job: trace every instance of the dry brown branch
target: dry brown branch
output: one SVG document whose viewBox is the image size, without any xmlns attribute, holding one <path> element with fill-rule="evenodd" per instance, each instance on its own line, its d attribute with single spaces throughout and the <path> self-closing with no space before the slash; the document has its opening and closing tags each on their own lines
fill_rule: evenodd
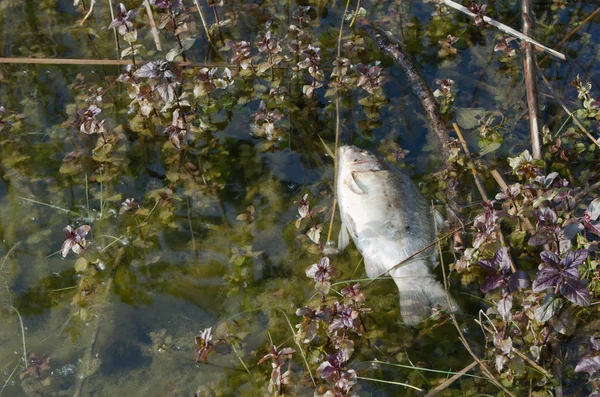
<svg viewBox="0 0 600 397">
<path fill-rule="evenodd" d="M 557 45 L 557 47 L 559 47 L 563 45 L 567 40 L 584 26 L 591 20 L 599 13 L 600 13 L 600 7 L 594 11 L 579 24 L 572 30 L 568 33 L 565 36 Z"/>
<path fill-rule="evenodd" d="M 91 0 L 90 7 L 87 13 L 84 17 L 80 23 L 80 26 L 83 26 L 84 24 L 91 15 L 93 11 L 95 4 L 95 0 Z"/>
<path fill-rule="evenodd" d="M 155 43 L 156 48 L 158 51 L 162 51 L 162 46 L 160 41 L 160 37 L 158 31 L 157 26 L 155 22 L 152 10 L 148 0 L 144 0 L 144 5 L 151 28 L 153 39 Z"/>
<path fill-rule="evenodd" d="M 59 58 L 42 58 L 0 57 L 0 64 L 31 64 L 54 65 L 93 65 L 114 66 L 127 65 L 132 64 L 132 60 L 94 59 Z M 237 66 L 233 64 L 223 63 L 197 62 L 191 62 L 173 62 L 180 66 L 202 67 L 233 68 Z M 136 63 L 140 66 L 146 62 Z M 287 68 L 284 66 L 279 66 L 282 68 Z"/>
<path fill-rule="evenodd" d="M 450 378 L 430 391 L 423 397 L 433 397 L 447 388 L 457 380 L 476 366 L 478 365 L 478 361 L 474 361 Z"/>
<path fill-rule="evenodd" d="M 534 44 L 541 49 L 562 60 L 566 60 L 566 56 L 563 54 L 546 46 L 508 26 L 501 23 L 484 15 L 483 20 L 493 26 L 504 32 L 520 39 Z M 474 18 L 475 14 L 465 7 L 451 0 L 441 0 L 441 2 L 448 6 L 460 11 L 469 16 Z"/>
<path fill-rule="evenodd" d="M 541 122 L 538 100 L 538 94 L 536 74 L 536 57 L 533 45 L 529 42 L 522 42 L 523 55 L 523 68 L 525 80 L 529 117 L 529 122 L 532 150 L 532 155 L 534 159 L 542 159 Z M 531 16 L 531 0 L 522 0 L 522 9 L 523 31 L 524 34 L 531 37 L 533 33 L 533 22 Z"/>
<path fill-rule="evenodd" d="M 521 352 L 513 346 L 512 351 L 522 359 L 524 360 L 530 365 L 538 371 L 548 378 L 551 378 L 551 374 L 533 360 Z"/>
<path fill-rule="evenodd" d="M 455 214 L 460 214 L 460 209 L 458 202 L 458 195 L 459 185 L 457 176 L 458 174 L 456 164 L 450 161 L 451 153 L 451 146 L 454 141 L 450 136 L 445 120 L 441 117 L 440 107 L 425 79 L 416 67 L 410 57 L 405 54 L 400 46 L 392 42 L 385 32 L 378 28 L 371 25 L 365 18 L 359 18 L 358 20 L 362 28 L 381 51 L 390 56 L 398 67 L 402 70 L 407 80 L 409 86 L 414 95 L 418 98 L 421 105 L 431 123 L 432 127 L 438 138 L 440 145 L 443 166 L 441 174 L 444 181 L 447 185 L 446 194 L 448 204 Z M 450 225 L 453 228 L 457 225 Z"/>
<path fill-rule="evenodd" d="M 206 21 L 202 12 L 202 10 L 198 0 L 193 0 L 195 5 L 197 9 L 206 35 L 209 42 L 209 43 L 213 44 L 210 35 Z"/>
</svg>

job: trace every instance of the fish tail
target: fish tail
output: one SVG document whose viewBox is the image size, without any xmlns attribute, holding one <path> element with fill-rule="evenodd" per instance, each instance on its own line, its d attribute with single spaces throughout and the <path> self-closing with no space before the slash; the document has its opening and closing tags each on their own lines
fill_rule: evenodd
<svg viewBox="0 0 600 397">
<path fill-rule="evenodd" d="M 401 315 L 406 325 L 413 326 L 418 324 L 432 314 L 432 309 L 439 306 L 447 308 L 453 312 L 459 311 L 459 307 L 451 296 L 448 295 L 442 285 L 432 277 L 405 277 L 407 278 L 394 279 L 399 289 Z"/>
</svg>

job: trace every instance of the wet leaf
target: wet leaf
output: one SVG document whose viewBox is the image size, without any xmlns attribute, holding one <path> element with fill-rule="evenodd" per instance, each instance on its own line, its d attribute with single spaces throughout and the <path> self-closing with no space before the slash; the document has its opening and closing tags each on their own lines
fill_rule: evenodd
<svg viewBox="0 0 600 397">
<path fill-rule="evenodd" d="M 559 313 L 565 302 L 554 294 L 547 294 L 543 301 L 541 306 L 536 309 L 534 313 L 536 320 L 543 323 L 547 321 L 551 318 Z"/>
<path fill-rule="evenodd" d="M 506 294 L 504 297 L 497 302 L 497 308 L 498 312 L 501 316 L 504 321 L 510 321 L 512 317 L 511 311 L 513 302 L 513 299 L 512 295 Z"/>
<path fill-rule="evenodd" d="M 322 227 L 322 223 L 318 225 L 313 227 L 306 233 L 309 238 L 316 244 L 320 244 L 320 235 Z"/>
<path fill-rule="evenodd" d="M 586 357 L 579 361 L 575 368 L 575 372 L 587 372 L 591 376 L 600 369 L 600 356 L 596 356 L 594 357 Z"/>
<path fill-rule="evenodd" d="M 586 286 L 582 281 L 573 279 L 568 279 L 560 286 L 560 291 L 563 296 L 572 302 L 580 306 L 585 307 L 590 305 L 590 296 Z"/>
</svg>

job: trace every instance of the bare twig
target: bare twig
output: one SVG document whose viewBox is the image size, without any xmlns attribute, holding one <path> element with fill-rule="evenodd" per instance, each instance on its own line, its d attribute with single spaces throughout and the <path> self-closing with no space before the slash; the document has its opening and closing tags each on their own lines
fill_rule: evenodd
<svg viewBox="0 0 600 397">
<path fill-rule="evenodd" d="M 332 226 L 334 221 L 337 202 L 337 182 L 338 152 L 340 129 L 340 102 L 339 93 L 336 92 L 335 102 L 336 108 L 336 126 L 335 133 L 334 162 L 334 179 L 333 186 L 334 198 L 328 233 L 327 242 L 331 241 Z M 341 43 L 343 34 L 344 18 L 349 6 L 350 0 L 347 0 L 340 24 L 337 43 L 337 57 L 341 57 Z"/>
<path fill-rule="evenodd" d="M 525 35 L 510 27 L 492 19 L 484 15 L 483 20 L 489 24 L 508 34 L 533 44 L 554 56 L 562 60 L 567 60 L 565 55 L 542 44 L 532 38 Z M 451 0 L 441 0 L 441 2 L 448 6 L 460 11 L 469 16 L 474 18 L 475 14 L 465 7 Z"/>
<path fill-rule="evenodd" d="M 119 39 L 117 32 L 117 28 L 113 28 L 113 31 L 116 48 L 117 56 L 118 60 L 121 56 L 121 52 L 120 48 Z M 109 5 L 111 17 L 111 20 L 115 20 L 113 5 L 113 4 L 112 0 L 109 0 Z"/>
<path fill-rule="evenodd" d="M 453 376 L 445 381 L 445 382 L 439 385 L 430 391 L 424 397 L 433 397 L 447 388 L 453 383 L 465 374 L 478 365 L 478 361 L 473 361 L 473 362 L 461 370 Z"/>
<path fill-rule="evenodd" d="M 521 352 L 513 346 L 512 351 L 522 359 L 526 361 L 526 362 L 538 371 L 548 378 L 551 378 L 551 374 L 533 360 L 526 355 Z"/>
<path fill-rule="evenodd" d="M 152 10 L 148 0 L 144 0 L 144 5 L 151 28 L 153 39 L 155 43 L 156 48 L 158 51 L 162 51 L 162 46 L 160 41 L 160 37 L 158 31 L 157 26 L 155 22 Z"/>
<path fill-rule="evenodd" d="M 392 42 L 385 32 L 378 28 L 371 25 L 365 18 L 359 18 L 358 20 L 362 28 L 381 51 L 392 57 L 395 63 L 403 72 L 407 80 L 409 86 L 414 95 L 418 98 L 421 105 L 431 123 L 433 131 L 435 132 L 439 140 L 442 158 L 443 168 L 441 175 L 447 185 L 446 194 L 448 204 L 455 214 L 460 214 L 460 209 L 458 203 L 458 196 L 459 184 L 458 182 L 456 164 L 450 161 L 451 151 L 451 146 L 454 141 L 450 136 L 446 123 L 441 114 L 439 105 L 425 79 L 416 67 L 410 57 L 405 54 L 400 46 Z M 457 225 L 450 225 L 454 228 Z"/>
<path fill-rule="evenodd" d="M 600 13 L 600 7 L 594 11 L 565 36 L 557 45 L 557 47 L 559 47 L 563 45 L 567 40 L 584 26 L 591 20 L 599 13 Z"/>
<path fill-rule="evenodd" d="M 526 86 L 526 90 L 529 116 L 529 122 L 532 150 L 532 155 L 534 159 L 542 159 L 542 146 L 540 129 L 541 123 L 541 118 L 539 109 L 536 73 L 536 57 L 533 45 L 529 42 L 523 42 L 522 45 L 524 55 L 523 60 L 523 67 Z M 523 33 L 528 36 L 532 36 L 533 32 L 533 22 L 531 18 L 531 0 L 522 0 L 522 9 Z"/>
<path fill-rule="evenodd" d="M 481 196 L 484 201 L 490 201 L 485 190 L 483 183 L 480 178 L 475 167 L 471 167 L 476 186 L 478 189 Z M 457 123 L 453 123 L 453 126 L 465 153 L 470 160 L 471 155 L 467 144 Z"/>
<path fill-rule="evenodd" d="M 90 6 L 88 11 L 80 23 L 80 26 L 83 26 L 84 24 L 91 15 L 93 11 L 95 3 L 96 0 L 91 0 Z"/>
<path fill-rule="evenodd" d="M 600 148 L 600 142 L 595 138 L 591 134 L 583 125 L 573 113 L 568 109 L 564 103 L 556 94 L 552 88 L 546 77 L 545 77 L 543 73 L 539 73 L 543 81 L 546 86 L 555 100 L 557 101 L 578 127 L 582 133 L 586 136 Z"/>
<path fill-rule="evenodd" d="M 195 4 L 199 14 L 207 39 L 209 43 L 213 44 L 210 35 L 207 23 L 202 12 L 202 10 L 198 0 L 193 0 Z"/>
<path fill-rule="evenodd" d="M 115 66 L 132 64 L 132 61 L 127 59 L 120 60 L 108 59 L 89 59 L 67 58 L 34 58 L 12 57 L 0 58 L 0 64 L 20 64 L 69 65 L 94 65 Z M 235 68 L 235 64 L 213 62 L 173 62 L 180 66 L 202 67 Z M 275 66 L 283 69 L 288 68 L 285 66 Z M 141 65 L 146 62 L 139 62 L 136 64 Z"/>
</svg>

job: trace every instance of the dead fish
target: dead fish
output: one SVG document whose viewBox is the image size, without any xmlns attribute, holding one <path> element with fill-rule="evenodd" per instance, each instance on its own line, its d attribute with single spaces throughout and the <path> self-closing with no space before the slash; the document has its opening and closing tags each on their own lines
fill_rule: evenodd
<svg viewBox="0 0 600 397">
<path fill-rule="evenodd" d="M 337 195 L 342 223 L 337 249 L 342 250 L 349 244 L 349 235 L 363 256 L 368 277 L 374 278 L 386 273 L 392 277 L 399 290 L 401 315 L 406 324 L 415 325 L 431 315 L 431 309 L 437 306 L 449 306 L 444 288 L 434 277 L 430 270 L 438 264 L 434 247 L 430 248 L 394 269 L 397 264 L 431 244 L 435 239 L 434 215 L 427 202 L 408 176 L 396 170 L 391 169 L 370 152 L 353 146 L 344 146 L 339 149 L 337 183 Z M 450 298 L 450 310 L 455 311 L 459 310 L 454 300 Z"/>
</svg>

